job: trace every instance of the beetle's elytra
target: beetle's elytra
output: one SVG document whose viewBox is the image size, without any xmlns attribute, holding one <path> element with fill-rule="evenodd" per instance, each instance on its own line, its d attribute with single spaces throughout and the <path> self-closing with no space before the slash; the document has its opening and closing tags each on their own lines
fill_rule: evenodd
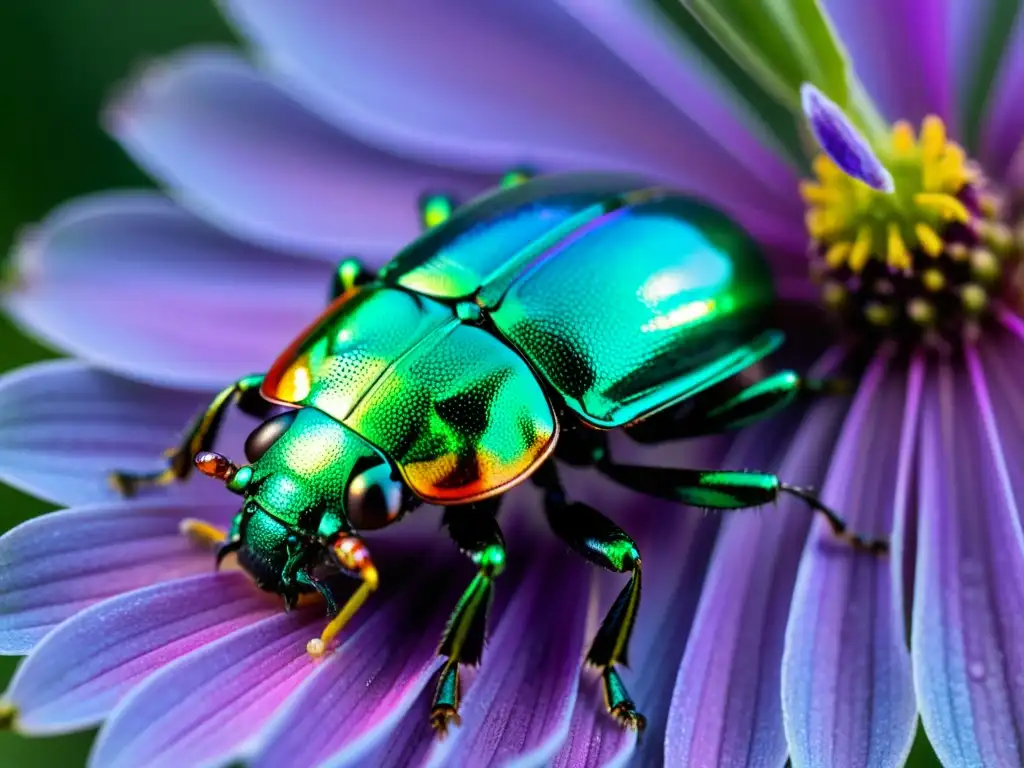
<svg viewBox="0 0 1024 768">
<path fill-rule="evenodd" d="M 442 734 L 459 710 L 459 666 L 480 661 L 493 581 L 504 569 L 504 542 L 495 517 L 503 491 L 529 478 L 543 490 L 545 512 L 555 534 L 594 563 L 631 577 L 592 643 L 587 660 L 601 669 L 608 708 L 622 723 L 639 728 L 644 723 L 614 667 L 623 661 L 640 599 L 641 557 L 629 536 L 598 511 L 567 498 L 559 479 L 558 461 L 589 465 L 613 480 L 641 492 L 705 508 L 732 509 L 765 504 L 784 492 L 800 496 L 826 517 L 838 534 L 856 547 L 883 552 L 886 544 L 850 534 L 840 518 L 807 493 L 765 473 L 632 467 L 615 462 L 606 449 L 607 430 L 623 428 L 639 441 L 654 442 L 730 429 L 776 411 L 809 387 L 799 375 L 786 371 L 738 388 L 735 377 L 777 348 L 783 336 L 764 326 L 773 295 L 768 269 L 751 240 L 722 214 L 677 193 L 622 175 L 577 174 L 528 179 L 517 173 L 510 184 L 455 210 L 436 199 L 424 201 L 424 218 L 434 225 L 375 275 L 348 259 L 338 266 L 331 306 L 263 374 L 243 378 L 219 394 L 173 453 L 168 470 L 150 476 L 113 475 L 121 491 L 183 479 L 194 464 L 245 498 L 228 533 L 196 522 L 191 532 L 220 543 L 219 558 L 233 551 L 261 588 L 282 594 L 290 605 L 306 594 L 321 593 L 334 617 L 308 650 L 320 655 L 353 613 L 377 587 L 378 574 L 358 531 L 390 525 L 424 501 L 444 505 L 448 532 L 480 569 L 453 614 L 438 651 L 448 659 L 440 674 L 430 720 Z M 249 465 L 240 467 L 210 450 L 223 415 L 231 404 L 264 419 L 274 403 L 292 409 L 259 425 L 245 445 Z M 339 612 L 330 590 L 313 572 L 326 562 L 363 582 Z"/>
</svg>

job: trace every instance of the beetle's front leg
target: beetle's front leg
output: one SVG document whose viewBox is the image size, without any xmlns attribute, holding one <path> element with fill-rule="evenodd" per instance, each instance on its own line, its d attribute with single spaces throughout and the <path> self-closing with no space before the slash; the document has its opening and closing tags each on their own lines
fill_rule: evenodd
<svg viewBox="0 0 1024 768">
<path fill-rule="evenodd" d="M 495 518 L 500 502 L 497 498 L 475 504 L 449 507 L 445 511 L 444 521 L 454 542 L 479 568 L 479 572 L 461 597 L 451 615 L 437 653 L 449 659 L 442 668 L 433 700 L 430 721 L 439 736 L 445 737 L 449 723 L 459 724 L 458 712 L 461 694 L 459 668 L 461 664 L 476 665 L 481 659 L 486 632 L 487 616 L 492 601 L 494 579 L 503 571 L 505 562 L 505 546 L 502 534 Z"/>
<path fill-rule="evenodd" d="M 617 483 L 641 493 L 697 507 L 720 510 L 728 510 L 758 507 L 776 501 L 782 493 L 796 497 L 804 501 L 813 512 L 821 515 L 826 519 L 836 536 L 854 549 L 880 555 L 888 551 L 887 539 L 869 537 L 850 531 L 846 521 L 807 490 L 786 484 L 773 474 L 756 472 L 683 469 L 636 466 L 616 464 L 606 455 L 597 463 L 598 470 Z"/>
<path fill-rule="evenodd" d="M 645 727 L 645 718 L 638 711 L 615 666 L 628 664 L 628 646 L 639 608 L 641 593 L 641 558 L 634 542 L 622 529 L 598 511 L 582 503 L 569 503 L 552 460 L 548 462 L 533 475 L 534 482 L 544 490 L 544 508 L 551 530 L 573 550 L 589 561 L 613 573 L 630 573 L 630 578 L 607 613 L 587 653 L 587 662 L 601 669 L 605 703 L 609 713 L 624 725 L 639 731 Z"/>
<path fill-rule="evenodd" d="M 137 473 L 113 472 L 110 476 L 111 485 L 124 496 L 132 496 L 141 488 L 148 486 L 162 486 L 186 479 L 193 469 L 193 459 L 199 452 L 211 450 L 221 427 L 225 414 L 232 405 L 236 405 L 244 414 L 263 419 L 268 415 L 273 405 L 260 396 L 259 390 L 264 378 L 263 373 L 244 377 L 220 392 L 205 410 L 191 423 L 179 445 L 167 451 L 168 465 L 166 469 L 151 473 Z"/>
</svg>

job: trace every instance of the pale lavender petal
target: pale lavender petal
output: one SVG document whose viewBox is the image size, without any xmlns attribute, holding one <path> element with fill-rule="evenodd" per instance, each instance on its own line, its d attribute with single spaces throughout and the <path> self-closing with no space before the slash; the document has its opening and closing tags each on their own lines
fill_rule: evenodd
<svg viewBox="0 0 1024 768">
<path fill-rule="evenodd" d="M 1024 634 L 1024 536 L 984 372 L 976 350 L 966 349 L 966 370 L 941 362 L 926 382 L 921 416 L 919 482 L 920 517 L 911 645 L 916 686 L 922 720 L 935 751 L 944 764 L 969 767 L 1022 764 L 1024 753 L 1020 735 L 1024 726 L 1024 648 L 1019 641 Z"/>
<path fill-rule="evenodd" d="M 882 164 L 868 143 L 852 124 L 839 107 L 811 84 L 806 83 L 801 86 L 802 109 L 814 136 L 821 148 L 843 172 L 877 190 L 891 193 L 895 189 L 892 175 Z"/>
<path fill-rule="evenodd" d="M 117 595 L 168 580 L 211 571 L 215 563 L 212 554 L 194 545 L 178 530 L 183 517 L 199 517 L 219 525 L 228 525 L 233 508 L 228 506 L 151 500 L 108 504 L 55 512 L 25 522 L 0 538 L 0 653 L 21 655 L 30 651 L 51 629 L 94 603 Z"/>
<path fill-rule="evenodd" d="M 107 478 L 112 470 L 153 471 L 167 465 L 161 457 L 166 449 L 176 444 L 184 427 L 209 401 L 211 394 L 185 393 L 129 381 L 76 361 L 53 361 L 26 366 L 0 378 L 0 479 L 34 496 L 65 505 L 117 500 Z M 164 497 L 216 500 L 231 498 L 223 486 L 199 475 L 182 484 L 150 493 Z M 254 425 L 252 420 L 233 415 L 225 421 L 224 435 L 217 445 L 236 450 Z"/>
<path fill-rule="evenodd" d="M 322 606 L 273 616 L 215 642 L 165 667 L 122 701 L 103 727 L 91 754 L 90 765 L 94 768 L 169 768 L 225 762 L 244 751 L 244 742 L 257 736 L 264 725 L 288 696 L 320 666 L 304 650 L 307 640 L 319 634 L 325 620 Z"/>
<path fill-rule="evenodd" d="M 784 499 L 771 509 L 727 515 L 723 524 L 684 656 L 676 677 L 665 745 L 665 760 L 667 765 L 783 765 L 786 749 L 780 702 L 780 670 L 786 621 L 800 554 L 811 522 L 805 506 L 795 499 Z M 787 483 L 816 486 L 824 474 L 829 454 L 847 404 L 838 397 L 814 405 L 798 429 L 791 423 L 767 423 L 743 433 L 725 466 L 750 467 L 766 471 L 777 469 Z"/>
<path fill-rule="evenodd" d="M 202 646 L 281 610 L 281 602 L 258 590 L 242 572 L 207 573 L 187 579 L 179 579 L 113 598 L 83 611 L 54 630 L 34 650 L 18 670 L 4 698 L 18 710 L 16 726 L 20 732 L 36 735 L 74 731 L 98 724 L 125 695 L 159 669 Z M 207 568 L 212 566 L 212 558 L 207 552 Z"/>
<path fill-rule="evenodd" d="M 324 261 L 290 256 L 235 240 L 183 210 L 157 192 L 138 191 L 103 193 L 75 200 L 57 209 L 23 237 L 14 254 L 17 282 L 4 301 L 12 316 L 33 334 L 67 352 L 129 377 L 175 387 L 218 390 L 241 376 L 267 369 L 280 351 L 327 305 L 333 269 Z"/>
<path fill-rule="evenodd" d="M 398 725 L 380 742 L 346 750 L 335 757 L 330 764 L 331 768 L 405 768 L 424 765 L 430 750 L 436 741 L 436 734 L 424 714 L 430 711 L 434 690 L 428 685 L 421 692 L 418 698 L 404 715 Z"/>
<path fill-rule="evenodd" d="M 320 766 L 344 763 L 352 754 L 377 748 L 415 703 L 425 688 L 431 689 L 441 661 L 436 652 L 450 609 L 459 597 L 457 574 L 461 569 L 424 569 L 393 598 L 375 609 L 372 617 L 325 661 L 315 675 L 293 695 L 261 735 L 259 747 L 246 763 L 254 768 Z M 429 700 L 426 707 L 410 714 L 429 730 Z M 515 583 L 500 583 L 504 589 L 515 589 Z"/>
<path fill-rule="evenodd" d="M 935 114 L 947 121 L 950 117 L 952 104 L 951 68 L 948 59 L 949 33 L 947 15 L 937 10 L 932 0 L 864 0 L 860 2 L 845 0 L 826 0 L 825 5 L 868 93 L 889 120 L 906 119 L 916 123 L 929 114 Z"/>
<path fill-rule="evenodd" d="M 762 209 L 779 214 L 792 209 L 793 196 L 770 191 L 782 180 L 768 181 L 746 167 L 751 154 L 733 155 L 740 127 L 721 138 L 688 117 L 565 12 L 547 0 L 499 0 L 404 4 L 398 13 L 386 4 L 283 3 L 276 0 L 223 0 L 230 14 L 264 51 L 271 69 L 283 76 L 297 96 L 361 139 L 433 160 L 475 169 L 483 166 L 496 171 L 524 163 L 543 169 L 626 170 L 643 172 L 699 192 L 734 209 Z M 759 172 L 773 165 L 763 150 L 756 156 L 766 162 Z M 664 59 L 665 40 L 655 42 Z"/>
<path fill-rule="evenodd" d="M 200 49 L 183 52 L 146 70 L 108 110 L 108 128 L 143 167 L 167 184 L 178 197 L 198 213 L 230 231 L 269 245 L 320 254 L 336 259 L 365 249 L 380 257 L 404 245 L 419 232 L 417 199 L 434 189 L 464 195 L 480 190 L 486 184 L 483 177 L 403 160 L 353 140 L 302 107 L 236 55 L 222 50 Z M 372 82 L 373 62 L 363 60 L 358 66 L 360 82 Z M 334 45 L 345 48 L 350 43 L 339 38 Z M 399 52 L 389 48 L 388 59 Z"/>
<path fill-rule="evenodd" d="M 795 219 L 794 226 L 799 229 L 803 206 L 798 195 L 796 170 L 786 163 L 771 131 L 745 101 L 733 93 L 729 85 L 718 78 L 701 54 L 679 35 L 653 7 L 637 3 L 597 3 L 590 0 L 556 0 L 566 10 L 670 102 L 712 141 L 728 149 L 761 184 L 778 196 L 778 202 L 785 204 L 788 215 Z"/>
<path fill-rule="evenodd" d="M 572 553 L 538 549 L 525 579 L 512 596 L 491 637 L 479 671 L 461 705 L 462 724 L 446 740 L 433 748 L 428 765 L 498 764 L 513 761 L 523 764 L 542 764 L 553 757 L 568 733 L 584 651 L 586 620 L 591 581 L 585 565 Z"/>
<path fill-rule="evenodd" d="M 830 528 L 820 521 L 809 539 L 794 589 L 782 667 L 782 701 L 791 760 L 795 766 L 841 765 L 851 767 L 902 766 L 915 736 L 917 714 L 904 626 L 902 596 L 892 574 L 903 566 L 900 559 L 856 553 L 836 540 Z M 831 462 L 822 500 L 840 510 L 853 530 L 884 536 L 892 529 L 895 514 L 906 507 L 917 435 L 920 377 L 910 382 L 901 374 L 888 372 L 886 359 L 876 356 L 862 379 Z"/>
<path fill-rule="evenodd" d="M 980 144 L 981 158 L 989 169 L 998 174 L 1001 169 L 1009 169 L 1015 154 L 1020 147 L 1024 138 L 1024 106 L 1020 95 L 1024 89 L 1024 14 L 1018 13 L 1008 40 L 1006 50 L 991 88 L 984 115 Z M 1019 185 L 1020 179 L 1014 179 Z"/>
</svg>

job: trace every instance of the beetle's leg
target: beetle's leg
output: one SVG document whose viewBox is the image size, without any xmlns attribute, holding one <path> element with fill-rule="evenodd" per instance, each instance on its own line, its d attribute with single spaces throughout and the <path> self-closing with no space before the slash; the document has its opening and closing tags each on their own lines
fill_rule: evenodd
<svg viewBox="0 0 1024 768">
<path fill-rule="evenodd" d="M 236 405 L 244 414 L 265 419 L 273 405 L 260 396 L 259 390 L 264 378 L 263 373 L 242 378 L 219 393 L 205 410 L 191 424 L 186 431 L 182 441 L 178 446 L 167 451 L 168 467 L 161 471 L 150 473 L 135 473 L 115 472 L 110 475 L 110 482 L 117 491 L 125 496 L 132 496 L 140 488 L 151 485 L 162 486 L 186 479 L 193 469 L 193 458 L 202 451 L 209 451 L 215 442 L 225 414 L 232 405 Z"/>
<path fill-rule="evenodd" d="M 450 195 L 434 193 L 421 196 L 419 203 L 419 208 L 421 225 L 424 230 L 429 230 L 444 223 L 451 217 L 457 206 L 455 199 Z"/>
<path fill-rule="evenodd" d="M 615 667 L 620 664 L 628 666 L 628 645 L 639 607 L 641 594 L 641 558 L 634 542 L 622 529 L 598 511 L 582 503 L 568 501 L 553 462 L 549 461 L 534 474 L 533 479 L 544 491 L 544 508 L 550 526 L 554 533 L 572 549 L 589 561 L 611 572 L 631 574 L 629 580 L 607 613 L 587 653 L 587 662 L 601 669 L 605 703 L 609 712 L 622 724 L 639 731 L 645 727 L 645 718 L 637 710 Z"/>
<path fill-rule="evenodd" d="M 342 534 L 333 546 L 334 551 L 344 569 L 348 572 L 357 576 L 362 582 L 345 604 L 326 626 L 319 637 L 310 640 L 307 644 L 307 652 L 314 657 L 320 657 L 326 652 L 329 646 L 356 612 L 379 586 L 379 575 L 371 559 L 367 548 L 360 538 L 354 535 Z"/>
<path fill-rule="evenodd" d="M 430 722 L 441 738 L 445 735 L 450 722 L 459 723 L 460 684 L 459 669 L 461 664 L 475 665 L 480 662 L 484 644 L 488 612 L 492 601 L 494 579 L 503 571 L 505 562 L 505 546 L 503 536 L 495 518 L 500 501 L 496 498 L 475 504 L 449 507 L 445 510 L 444 521 L 454 542 L 480 569 L 459 600 L 450 617 L 437 653 L 448 658 L 442 669 L 433 699 Z"/>
<path fill-rule="evenodd" d="M 524 167 L 516 167 L 504 174 L 500 182 L 501 188 L 509 188 L 519 186 L 525 183 L 531 179 L 536 175 L 532 169 Z"/>
<path fill-rule="evenodd" d="M 355 287 L 371 281 L 374 277 L 374 273 L 363 265 L 361 261 L 355 258 L 346 258 L 339 262 L 336 268 L 332 282 L 330 299 L 333 301 Z"/>
<path fill-rule="evenodd" d="M 740 471 L 727 471 L 663 468 L 616 464 L 606 455 L 597 465 L 599 470 L 615 482 L 639 492 L 693 506 L 721 510 L 741 509 L 755 507 L 776 501 L 782 493 L 802 499 L 813 512 L 820 514 L 827 520 L 837 537 L 855 549 L 881 555 L 889 550 L 887 539 L 867 537 L 850 531 L 846 522 L 809 491 L 784 483 L 774 474 Z"/>
<path fill-rule="evenodd" d="M 641 443 L 655 443 L 668 440 L 712 434 L 745 426 L 773 415 L 794 402 L 798 397 L 806 395 L 832 395 L 848 393 L 850 386 L 848 380 L 842 378 L 808 379 L 790 370 L 784 370 L 739 388 L 726 386 L 733 382 L 728 381 L 694 398 L 673 411 L 658 414 L 627 429 L 629 436 Z"/>
</svg>

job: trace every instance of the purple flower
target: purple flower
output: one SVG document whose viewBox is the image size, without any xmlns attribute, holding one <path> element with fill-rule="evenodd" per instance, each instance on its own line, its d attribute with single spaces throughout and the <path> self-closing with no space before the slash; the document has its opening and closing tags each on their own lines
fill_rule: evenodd
<svg viewBox="0 0 1024 768">
<path fill-rule="evenodd" d="M 5 697 L 7 718 L 25 733 L 53 733 L 105 723 L 92 758 L 95 766 L 194 765 L 244 758 L 259 766 L 478 764 L 620 765 L 630 761 L 687 765 L 898 766 L 907 755 L 919 715 L 940 758 L 950 766 L 1021 765 L 1024 758 L 1024 536 L 1017 504 L 1022 488 L 1024 324 L 1017 311 L 1014 156 L 1024 131 L 1024 23 L 1014 24 L 993 77 L 990 38 L 979 3 L 953 2 L 939 14 L 921 0 L 832 1 L 835 24 L 872 99 L 894 126 L 884 145 L 847 145 L 842 113 L 829 111 L 829 145 L 802 186 L 781 125 L 766 125 L 717 69 L 645 6 L 583 0 L 392 4 L 236 1 L 225 6 L 256 47 L 258 66 L 227 50 L 190 50 L 145 71 L 110 105 L 106 123 L 115 137 L 170 193 L 117 192 L 72 202 L 25 235 L 7 308 L 25 327 L 78 359 L 23 368 L 0 381 L 0 473 L 9 483 L 69 508 L 26 523 L 0 538 L 0 651 L 28 655 Z M 648 461 L 776 470 L 790 483 L 814 486 L 860 530 L 893 532 L 892 557 L 849 556 L 792 500 L 759 514 L 712 516 L 645 501 L 587 479 L 576 487 L 632 533 L 645 559 L 645 592 L 626 681 L 650 721 L 641 745 L 602 711 L 600 687 L 581 659 L 596 622 L 589 605 L 607 606 L 623 580 L 590 572 L 532 530 L 536 498 L 525 488 L 512 512 L 508 570 L 500 582 L 485 663 L 465 688 L 461 727 L 437 744 L 427 723 L 437 636 L 473 569 L 436 531 L 438 518 L 427 511 L 381 536 L 383 586 L 321 662 L 309 661 L 304 642 L 323 626 L 323 609 L 286 613 L 239 572 L 211 573 L 211 557 L 178 534 L 183 518 L 226 524 L 235 507 L 221 488 L 201 479 L 140 500 L 120 501 L 105 486 L 110 469 L 153 469 L 190 416 L 226 383 L 266 365 L 320 311 L 336 260 L 355 252 L 377 266 L 418 233 L 417 200 L 427 191 L 468 197 L 523 164 L 543 170 L 631 170 L 701 197 L 728 212 L 764 244 L 784 300 L 804 303 L 841 328 L 814 370 L 835 371 L 855 341 L 875 348 L 853 396 L 824 398 L 789 418 L 745 430 L 734 440 L 690 443 Z M 852 149 L 893 176 L 891 196 L 848 176 L 830 159 Z M 224 444 L 238 446 L 251 424 L 235 419 Z M 976 91 L 989 93 L 979 116 Z"/>
</svg>

